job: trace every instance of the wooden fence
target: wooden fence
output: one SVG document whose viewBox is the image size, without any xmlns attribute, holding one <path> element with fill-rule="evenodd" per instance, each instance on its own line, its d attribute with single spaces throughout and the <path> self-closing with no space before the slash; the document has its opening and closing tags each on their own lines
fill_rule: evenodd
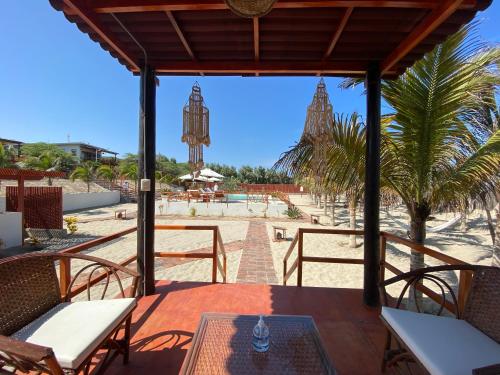
<svg viewBox="0 0 500 375">
<path fill-rule="evenodd" d="M 289 193 L 287 194 L 294 193 L 301 193 L 299 185 L 289 184 L 245 184 L 240 184 L 241 189 L 250 192 L 254 192 L 271 193 L 276 192 Z M 302 193 L 306 193 L 306 189 L 304 188 Z"/>
<path fill-rule="evenodd" d="M 212 282 L 217 283 L 217 269 L 221 274 L 225 284 L 227 281 L 227 258 L 222 238 L 218 226 L 200 226 L 156 225 L 154 230 L 183 230 L 194 231 L 199 230 L 208 231 L 212 231 L 212 252 L 208 253 L 193 253 L 188 252 L 184 253 L 176 252 L 155 252 L 155 257 L 180 258 L 197 258 L 204 259 L 208 258 L 212 259 Z M 120 238 L 126 235 L 137 231 L 137 227 L 132 227 L 127 229 L 74 246 L 61 251 L 63 253 L 68 253 L 75 254 L 112 241 Z M 72 280 L 71 269 L 71 258 L 62 258 L 59 264 L 60 270 L 60 287 L 61 291 L 66 291 Z M 73 287 L 70 293 L 71 298 L 83 292 L 87 289 L 103 280 L 107 278 L 107 273 L 103 272 L 92 277 L 89 281 Z M 128 265 L 137 260 L 137 255 L 135 254 L 120 262 L 119 265 L 124 266 Z M 221 263 L 219 254 L 223 255 Z"/>
<path fill-rule="evenodd" d="M 302 287 L 303 262 L 310 262 L 363 265 L 365 260 L 361 258 L 314 257 L 303 255 L 304 239 L 304 234 L 310 233 L 317 234 L 360 235 L 364 234 L 364 230 L 323 229 L 316 228 L 299 228 L 291 243 L 283 261 L 283 285 L 285 285 L 295 271 L 297 271 L 297 286 Z M 390 241 L 404 245 L 415 251 L 419 252 L 436 259 L 446 264 L 453 265 L 462 265 L 467 263 L 452 257 L 413 242 L 390 233 L 381 231 L 380 234 L 380 280 L 385 280 L 385 271 L 388 270 L 396 275 L 404 273 L 386 260 L 386 252 L 387 242 Z M 466 299 L 470 286 L 473 274 L 469 271 L 459 271 L 458 296 L 458 305 L 460 310 L 464 307 Z M 441 296 L 423 284 L 419 284 L 417 287 L 421 292 L 436 302 L 441 303 Z M 288 269 L 288 261 L 295 248 L 297 246 L 297 258 L 292 264 Z M 454 310 L 453 304 L 449 301 L 445 301 L 444 307 L 450 311 Z"/>
<path fill-rule="evenodd" d="M 24 187 L 24 213 L 23 217 L 25 226 L 29 228 L 56 229 L 63 229 L 63 204 L 62 187 Z M 18 196 L 19 192 L 17 186 L 6 186 L 6 211 L 18 211 Z"/>
</svg>

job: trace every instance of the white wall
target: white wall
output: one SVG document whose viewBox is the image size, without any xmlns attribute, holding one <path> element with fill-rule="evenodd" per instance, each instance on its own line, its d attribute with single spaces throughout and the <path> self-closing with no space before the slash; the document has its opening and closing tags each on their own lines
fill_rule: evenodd
<svg viewBox="0 0 500 375">
<path fill-rule="evenodd" d="M 0 249 L 5 248 L 16 246 L 20 246 L 22 243 L 22 234 L 21 217 L 21 213 L 17 212 L 7 212 L 3 213 L 0 213 L 0 238 L 3 243 L 0 247 Z"/>
<path fill-rule="evenodd" d="M 109 205 L 116 204 L 120 202 L 120 195 L 119 191 L 111 191 L 109 192 L 99 192 L 83 193 L 63 194 L 63 211 L 70 211 L 94 207 L 104 206 Z"/>
</svg>

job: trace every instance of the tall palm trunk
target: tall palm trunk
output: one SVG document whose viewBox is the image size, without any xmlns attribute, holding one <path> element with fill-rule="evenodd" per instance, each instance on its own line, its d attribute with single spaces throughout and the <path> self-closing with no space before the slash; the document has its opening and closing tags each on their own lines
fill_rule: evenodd
<svg viewBox="0 0 500 375">
<path fill-rule="evenodd" d="M 331 195 L 331 199 L 332 207 L 331 205 L 332 222 L 332 226 L 335 226 L 335 205 L 336 197 L 335 195 Z"/>
<path fill-rule="evenodd" d="M 496 229 L 495 240 L 493 248 L 492 261 L 492 265 L 495 266 L 500 267 L 500 189 L 497 188 L 496 195 L 497 199 L 496 214 L 497 221 L 496 225 Z"/>
<path fill-rule="evenodd" d="M 355 231 L 356 227 L 356 199 L 352 198 L 349 201 L 349 213 L 350 221 L 349 219 L 350 225 L 350 229 Z M 354 248 L 357 246 L 356 241 L 356 235 L 350 235 L 349 247 Z"/>
<path fill-rule="evenodd" d="M 87 181 L 87 191 L 89 194 L 90 190 L 90 181 Z"/>
<path fill-rule="evenodd" d="M 426 234 L 426 222 L 429 215 L 427 212 L 421 212 L 424 210 L 418 210 L 415 214 L 411 215 L 410 230 L 410 236 L 411 240 L 421 245 L 425 244 Z M 410 261 L 410 270 L 420 269 L 425 267 L 425 259 L 424 254 L 416 251 L 411 250 Z M 411 288 L 409 292 L 409 306 L 415 306 L 416 302 L 420 306 L 422 306 L 422 293 Z"/>
<path fill-rule="evenodd" d="M 324 197 L 324 215 L 327 216 L 327 204 L 328 196 L 325 192 Z"/>
</svg>

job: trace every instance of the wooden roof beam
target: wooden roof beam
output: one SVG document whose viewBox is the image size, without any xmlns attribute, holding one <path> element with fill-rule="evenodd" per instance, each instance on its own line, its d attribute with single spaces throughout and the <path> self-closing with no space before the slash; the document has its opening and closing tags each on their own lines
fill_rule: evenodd
<svg viewBox="0 0 500 375">
<path fill-rule="evenodd" d="M 178 24 L 172 12 L 171 11 L 167 11 L 165 12 L 174 29 L 182 43 L 187 52 L 193 61 L 197 61 L 197 60 L 188 42 Z"/>
<path fill-rule="evenodd" d="M 446 0 L 440 7 L 435 9 L 427 16 L 422 20 L 418 26 L 414 28 L 412 32 L 393 50 L 381 64 L 381 70 L 382 76 L 386 74 L 402 59 L 410 52 L 422 41 L 435 30 L 451 15 L 459 8 L 463 1 L 464 0 Z"/>
<path fill-rule="evenodd" d="M 116 13 L 139 12 L 166 11 L 192 11 L 215 10 L 228 9 L 223 0 L 90 0 L 88 3 L 90 8 L 97 13 Z M 384 1 L 376 0 L 304 0 L 300 1 L 294 0 L 279 0 L 273 7 L 277 9 L 306 8 L 329 8 L 334 7 L 349 8 L 353 7 L 374 8 L 405 8 L 428 9 L 438 9 L 442 3 L 442 0 L 388 0 Z M 476 6 L 477 0 L 464 0 L 460 5 L 460 9 L 471 9 Z"/>
<path fill-rule="evenodd" d="M 323 60 L 325 60 L 330 56 L 334 49 L 346 25 L 351 15 L 354 8 L 350 7 L 351 8 L 346 8 L 346 9 L 336 30 L 332 37 L 330 42 L 328 48 L 323 57 Z"/>
<path fill-rule="evenodd" d="M 71 10 L 71 12 L 79 17 L 105 42 L 112 48 L 114 52 L 120 56 L 132 69 L 132 71 L 136 72 L 140 71 L 139 65 L 134 60 L 134 59 L 122 44 L 122 43 L 113 36 L 113 33 L 109 32 L 96 16 L 94 12 L 81 4 L 79 0 L 63 0 L 66 7 Z"/>
<path fill-rule="evenodd" d="M 277 73 L 280 74 L 314 74 L 318 73 L 323 74 L 364 74 L 366 71 L 366 64 L 362 62 L 350 61 L 320 62 L 316 62 L 302 61 L 304 62 L 263 61 L 250 63 L 241 61 L 227 61 L 197 62 L 187 61 L 167 62 L 151 61 L 155 69 L 158 74 L 195 74 L 201 71 L 207 74 L 240 74 L 244 75 L 267 74 Z M 396 73 L 390 71 L 388 74 Z"/>
<path fill-rule="evenodd" d="M 258 62 L 260 58 L 260 39 L 259 22 L 259 18 L 254 16 L 253 21 L 253 31 L 254 51 L 254 59 L 257 63 Z"/>
<path fill-rule="evenodd" d="M 259 18 L 257 17 L 253 17 L 253 32 L 254 52 L 254 60 L 255 62 L 259 62 L 260 58 L 260 39 L 259 22 Z M 259 76 L 259 73 L 256 73 L 256 76 Z"/>
</svg>

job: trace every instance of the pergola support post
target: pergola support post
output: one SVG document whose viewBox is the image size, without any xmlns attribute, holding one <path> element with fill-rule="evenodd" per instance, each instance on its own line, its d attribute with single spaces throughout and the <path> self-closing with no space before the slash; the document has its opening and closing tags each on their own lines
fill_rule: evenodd
<svg viewBox="0 0 500 375">
<path fill-rule="evenodd" d="M 381 91 L 381 77 L 380 68 L 378 63 L 372 63 L 367 71 L 366 78 L 367 103 L 366 130 L 365 188 L 364 201 L 364 281 L 363 300 L 364 304 L 370 307 L 375 307 L 379 305 L 379 292 L 378 288 L 380 261 L 379 263 L 380 253 L 379 245 L 380 239 L 379 219 L 380 187 L 380 135 L 381 129 L 380 125 Z"/>
<path fill-rule="evenodd" d="M 139 295 L 150 295 L 155 292 L 154 239 L 155 209 L 155 165 L 156 153 L 155 149 L 156 141 L 156 83 L 155 72 L 148 65 L 141 70 L 140 87 L 140 107 L 139 130 L 138 173 L 138 179 L 150 179 L 150 191 L 142 191 L 139 183 L 138 200 L 137 231 L 137 266 L 141 276 L 141 282 L 139 288 Z"/>
</svg>

